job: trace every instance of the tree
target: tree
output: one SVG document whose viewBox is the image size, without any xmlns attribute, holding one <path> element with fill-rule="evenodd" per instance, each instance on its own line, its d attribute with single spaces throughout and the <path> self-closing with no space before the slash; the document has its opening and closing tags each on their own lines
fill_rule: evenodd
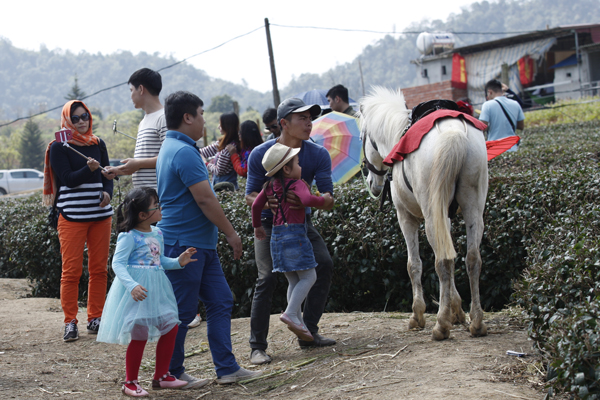
<svg viewBox="0 0 600 400">
<path fill-rule="evenodd" d="M 225 113 L 229 113 L 234 111 L 234 105 L 233 107 L 234 100 L 227 94 L 223 94 L 225 95 L 216 96 L 211 99 L 211 103 L 207 110 L 209 112 Z"/>
<path fill-rule="evenodd" d="M 86 96 L 86 93 L 82 91 L 78 85 L 78 80 L 77 75 L 75 75 L 74 80 L 74 84 L 71 89 L 71 92 L 67 94 L 64 98 L 67 100 L 79 100 Z"/>
<path fill-rule="evenodd" d="M 19 145 L 19 151 L 21 162 L 21 167 L 26 168 L 42 169 L 44 165 L 44 143 L 41 138 L 42 133 L 37 123 L 34 122 L 33 119 L 29 119 L 25 125 L 21 134 Z"/>
</svg>

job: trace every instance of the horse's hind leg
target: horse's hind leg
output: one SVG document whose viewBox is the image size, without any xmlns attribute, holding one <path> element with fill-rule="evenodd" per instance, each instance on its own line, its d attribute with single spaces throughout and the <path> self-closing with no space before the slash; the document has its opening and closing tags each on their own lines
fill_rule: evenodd
<svg viewBox="0 0 600 400">
<path fill-rule="evenodd" d="M 462 308 L 462 300 L 456 288 L 455 283 L 455 269 L 453 263 L 451 273 L 451 298 L 452 320 L 452 324 L 462 324 L 466 321 L 466 317 L 464 312 Z"/>
<path fill-rule="evenodd" d="M 480 302 L 479 281 L 482 264 L 479 247 L 483 233 L 484 226 L 483 221 L 483 207 L 480 208 L 476 206 L 463 209 L 463 215 L 465 220 L 467 233 L 467 247 L 466 266 L 470 281 L 471 299 L 472 297 L 470 315 L 471 322 L 470 327 L 470 331 L 473 336 L 483 336 L 487 335 L 487 329 L 483 321 L 483 312 Z"/>
<path fill-rule="evenodd" d="M 407 268 L 411 281 L 412 287 L 413 299 L 412 308 L 413 312 L 409 320 L 409 329 L 421 328 L 425 328 L 425 322 L 424 313 L 426 308 L 423 296 L 423 292 L 421 279 L 422 273 L 422 263 L 419 253 L 419 245 L 418 232 L 420 220 L 416 218 L 406 211 L 397 209 L 397 213 L 399 224 L 406 242 L 408 259 Z"/>
<path fill-rule="evenodd" d="M 454 286 L 452 281 L 454 266 L 454 259 L 440 259 L 438 256 L 439 252 L 437 248 L 434 233 L 434 228 L 431 219 L 426 217 L 425 222 L 425 227 L 428 239 L 435 253 L 435 267 L 439 280 L 440 289 L 439 300 L 439 309 L 437 315 L 437 321 L 432 332 L 433 339 L 438 340 L 442 340 L 447 339 L 450 335 L 450 330 L 452 326 L 453 319 L 452 304 L 453 292 Z M 448 230 L 449 228 L 449 219 L 448 221 Z"/>
</svg>

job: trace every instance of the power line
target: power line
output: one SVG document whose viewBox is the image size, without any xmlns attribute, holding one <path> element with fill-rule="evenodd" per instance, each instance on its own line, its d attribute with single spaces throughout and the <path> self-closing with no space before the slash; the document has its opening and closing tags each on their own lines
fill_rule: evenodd
<svg viewBox="0 0 600 400">
<path fill-rule="evenodd" d="M 395 32 L 396 31 L 380 31 L 370 30 L 354 29 L 332 28 L 325 27 L 305 26 L 297 26 L 274 24 L 269 25 L 274 26 L 285 28 L 307 29 L 328 30 L 332 31 L 351 32 L 369 33 L 398 35 L 403 34 L 419 34 L 425 32 L 424 30 Z M 507 34 L 505 35 L 514 34 L 522 34 L 535 32 L 537 31 L 512 31 L 494 32 L 490 32 L 448 31 L 443 31 L 447 33 L 460 34 L 467 34 L 490 35 Z"/>
</svg>

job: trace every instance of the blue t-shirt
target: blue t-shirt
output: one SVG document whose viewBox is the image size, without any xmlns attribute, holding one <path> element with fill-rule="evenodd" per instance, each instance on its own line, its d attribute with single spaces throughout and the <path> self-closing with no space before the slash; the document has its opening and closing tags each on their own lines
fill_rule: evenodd
<svg viewBox="0 0 600 400">
<path fill-rule="evenodd" d="M 216 249 L 217 243 L 217 228 L 204 214 L 197 204 L 188 188 L 194 184 L 207 180 L 210 185 L 208 171 L 193 140 L 189 136 L 177 131 L 167 131 L 166 136 L 159 153 L 156 165 L 158 193 L 162 209 L 162 220 L 156 225 L 162 230 L 165 244 L 173 246 L 177 241 L 180 246 L 193 247 L 212 250 Z"/>
<path fill-rule="evenodd" d="M 515 135 L 515 134 L 498 101 L 502 103 L 502 105 L 510 117 L 515 127 L 516 127 L 518 121 L 522 121 L 525 119 L 524 114 L 518 102 L 507 98 L 503 96 L 499 96 L 492 100 L 487 101 L 483 104 L 481 113 L 479 119 L 488 123 L 488 141 L 496 140 Z"/>
<path fill-rule="evenodd" d="M 324 147 L 306 139 L 302 144 L 301 150 L 298 154 L 299 159 L 299 163 L 302 168 L 301 178 L 310 184 L 314 180 L 318 189 L 322 193 L 329 192 L 333 194 L 333 186 L 331 174 L 331 158 L 327 150 Z M 255 192 L 259 193 L 262 189 L 265 182 L 272 178 L 265 176 L 266 172 L 262 165 L 262 160 L 267 150 L 277 142 L 274 138 L 253 149 L 248 160 L 248 169 L 246 187 L 246 195 Z M 273 215 L 270 210 L 263 210 L 262 217 L 272 219 Z M 310 207 L 306 207 L 306 214 L 310 213 Z"/>
</svg>

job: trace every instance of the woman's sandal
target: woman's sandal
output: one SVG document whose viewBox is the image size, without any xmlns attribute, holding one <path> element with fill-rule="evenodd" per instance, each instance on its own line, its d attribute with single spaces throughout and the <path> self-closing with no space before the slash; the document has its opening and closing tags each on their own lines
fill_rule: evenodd
<svg viewBox="0 0 600 400">
<path fill-rule="evenodd" d="M 168 372 L 157 380 L 155 379 L 152 380 L 152 390 L 171 389 L 177 389 L 182 387 L 188 384 L 186 381 L 180 380 L 176 378 Z M 173 380 L 166 380 L 170 378 L 173 378 Z"/>
<path fill-rule="evenodd" d="M 134 381 L 127 381 L 123 382 L 122 390 L 123 394 L 124 394 L 131 397 L 145 397 L 149 396 L 149 393 L 140 386 L 137 380 L 132 380 Z M 133 390 L 126 386 L 127 385 L 135 385 L 136 389 L 137 390 Z"/>
</svg>

